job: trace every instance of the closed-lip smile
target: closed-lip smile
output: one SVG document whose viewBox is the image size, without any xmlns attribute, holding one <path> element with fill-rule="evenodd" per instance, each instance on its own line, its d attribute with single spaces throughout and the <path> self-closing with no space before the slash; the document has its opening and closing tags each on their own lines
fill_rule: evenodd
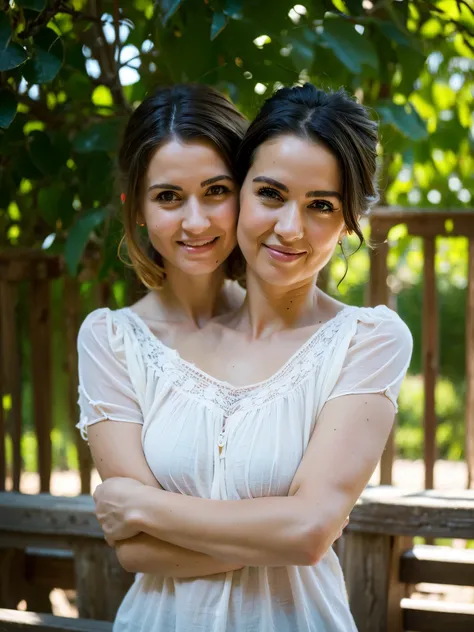
<svg viewBox="0 0 474 632">
<path fill-rule="evenodd" d="M 306 250 L 300 250 L 293 248 L 285 246 L 269 244 L 263 244 L 268 252 L 268 253 L 272 259 L 283 262 L 289 262 L 294 261 L 306 254 Z"/>
</svg>

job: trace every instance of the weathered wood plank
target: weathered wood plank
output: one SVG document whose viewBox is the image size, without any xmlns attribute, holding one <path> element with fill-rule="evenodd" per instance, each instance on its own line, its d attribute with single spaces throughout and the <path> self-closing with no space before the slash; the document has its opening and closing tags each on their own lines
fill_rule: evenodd
<svg viewBox="0 0 474 632">
<path fill-rule="evenodd" d="M 388 273 L 388 263 L 387 261 L 389 249 L 387 240 L 388 236 L 388 231 L 387 227 L 377 221 L 376 217 L 371 218 L 370 222 L 371 232 L 370 240 L 373 247 L 369 251 L 370 268 L 368 304 L 373 307 L 381 304 L 389 306 L 389 288 L 387 283 Z M 389 486 L 392 482 L 392 471 L 395 454 L 394 428 L 389 437 L 381 458 L 380 467 L 380 484 Z"/>
<path fill-rule="evenodd" d="M 347 531 L 400 535 L 441 537 L 474 539 L 474 490 L 429 490 L 415 493 L 388 486 L 379 486 L 366 488 L 352 511 Z M 102 539 L 103 535 L 94 513 L 94 502 L 90 496 L 64 497 L 51 496 L 47 494 L 30 495 L 8 492 L 0 492 L 0 532 L 5 531 L 16 534 L 19 538 L 23 534 L 51 535 L 65 539 L 72 536 L 78 536 Z"/>
<path fill-rule="evenodd" d="M 33 612 L 25 612 L 14 610 L 0 609 L 0 632 L 48 632 L 54 630 L 57 632 L 112 632 L 112 625 L 110 622 L 89 620 L 73 618 L 57 617 L 52 615 L 40 614 Z"/>
<path fill-rule="evenodd" d="M 76 279 L 66 276 L 64 280 L 64 311 L 65 325 L 64 330 L 66 354 L 65 359 L 68 375 L 68 408 L 71 430 L 75 440 L 78 456 L 81 485 L 81 494 L 89 494 L 91 490 L 91 476 L 92 460 L 89 447 L 75 427 L 78 420 L 78 381 L 77 335 L 79 330 L 80 316 L 79 285 Z"/>
<path fill-rule="evenodd" d="M 12 479 L 14 491 L 19 491 L 22 464 L 21 453 L 22 413 L 21 360 L 20 336 L 18 331 L 19 321 L 17 317 L 18 287 L 11 282 L 2 282 L 2 290 L 0 294 L 0 318 L 2 322 L 2 338 L 0 342 L 2 351 L 0 359 L 2 365 L 0 368 L 3 372 L 3 385 L 5 392 L 11 395 L 11 408 L 7 416 L 6 425 L 12 440 Z"/>
<path fill-rule="evenodd" d="M 470 238 L 469 243 L 468 272 L 468 284 L 466 312 L 466 384 L 467 388 L 466 397 L 465 430 L 465 447 L 468 476 L 468 488 L 474 488 L 474 238 Z"/>
<path fill-rule="evenodd" d="M 401 597 L 401 588 L 398 584 L 398 560 L 394 552 L 394 546 L 397 550 L 397 539 L 392 536 L 357 533 L 350 533 L 345 536 L 342 563 L 351 610 L 359 632 L 402 632 L 400 603 Z M 398 598 L 390 596 L 390 592 L 398 594 Z"/>
<path fill-rule="evenodd" d="M 464 549 L 455 549 L 448 547 L 418 545 L 402 554 L 400 568 L 400 577 L 401 581 L 412 584 L 424 582 L 430 583 L 465 586 L 474 586 L 474 550 Z"/>
<path fill-rule="evenodd" d="M 425 489 L 432 489 L 434 485 L 434 465 L 436 458 L 436 426 L 435 391 L 438 372 L 438 313 L 435 266 L 435 238 L 429 237 L 424 239 L 424 272 L 423 295 L 423 324 L 422 328 L 423 334 L 422 348 L 424 387 L 424 450 L 425 472 Z"/>
<path fill-rule="evenodd" d="M 371 221 L 375 220 L 388 231 L 394 226 L 401 224 L 406 224 L 409 235 L 422 237 L 451 236 L 467 236 L 474 237 L 474 209 L 456 210 L 422 209 L 391 207 L 377 207 L 370 212 Z"/>
<path fill-rule="evenodd" d="M 30 334 L 31 344 L 31 370 L 33 387 L 34 419 L 38 450 L 38 466 L 41 492 L 49 492 L 50 486 L 52 449 L 51 444 L 52 416 L 52 362 L 50 288 L 49 280 L 39 280 L 30 284 L 29 291 Z"/>
<path fill-rule="evenodd" d="M 74 557 L 71 550 L 63 550 L 36 548 L 29 547 L 25 552 L 25 580 L 30 584 L 47 588 L 57 587 L 65 590 L 70 589 L 75 589 Z M 32 607 L 28 604 L 29 610 L 37 610 Z"/>
<path fill-rule="evenodd" d="M 445 602 L 417 599 L 403 599 L 402 604 L 404 629 L 414 632 L 471 632 L 474 628 L 474 604 L 468 604 L 460 603 L 453 604 Z"/>
<path fill-rule="evenodd" d="M 113 621 L 119 607 L 126 593 L 133 582 L 134 575 L 126 572 L 122 569 L 117 559 L 115 551 L 103 542 L 84 539 L 76 544 L 74 550 L 75 558 L 77 602 L 80 617 Z"/>
</svg>

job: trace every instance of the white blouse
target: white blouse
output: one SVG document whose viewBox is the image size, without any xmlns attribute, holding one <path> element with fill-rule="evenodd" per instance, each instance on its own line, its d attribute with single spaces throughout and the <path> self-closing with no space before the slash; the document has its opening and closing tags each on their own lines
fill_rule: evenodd
<svg viewBox="0 0 474 632">
<path fill-rule="evenodd" d="M 395 406 L 400 386 L 408 367 L 412 350 L 412 337 L 404 322 L 386 306 L 371 308 L 347 307 L 326 323 L 269 379 L 247 387 L 237 387 L 209 376 L 179 356 L 177 352 L 161 343 L 137 314 L 128 308 L 112 311 L 106 308 L 94 311 L 85 319 L 78 337 L 81 418 L 78 426 L 85 439 L 87 426 L 107 419 L 142 424 L 142 446 L 149 467 L 164 490 L 212 499 L 240 499 L 287 495 L 323 406 L 328 400 L 351 393 L 384 393 Z M 331 547 L 321 561 L 314 566 L 252 567 L 196 579 L 178 579 L 139 573 L 119 609 L 113 628 L 114 632 L 352 632 L 357 631 L 349 609 L 343 577 L 337 556 Z"/>
</svg>

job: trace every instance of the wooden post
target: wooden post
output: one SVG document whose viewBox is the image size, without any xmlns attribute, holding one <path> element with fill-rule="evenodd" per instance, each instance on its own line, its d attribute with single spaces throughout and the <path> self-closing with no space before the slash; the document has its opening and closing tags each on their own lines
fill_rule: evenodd
<svg viewBox="0 0 474 632">
<path fill-rule="evenodd" d="M 465 434 L 465 447 L 468 476 L 468 488 L 474 488 L 474 238 L 469 236 L 468 282 L 466 322 L 466 375 L 467 387 L 466 404 L 465 423 L 466 427 Z"/>
<path fill-rule="evenodd" d="M 120 566 L 114 550 L 109 547 L 102 541 L 84 540 L 74 546 L 75 557 L 76 581 L 79 617 L 113 621 L 119 606 L 129 588 L 133 582 L 133 574 L 127 573 Z"/>
<path fill-rule="evenodd" d="M 388 255 L 388 229 L 386 225 L 375 219 L 371 220 L 371 241 L 375 248 L 369 249 L 370 265 L 369 296 L 369 305 L 373 307 L 381 304 L 388 305 L 389 301 L 389 288 L 387 283 L 388 271 L 388 265 L 387 261 Z M 392 470 L 395 457 L 395 430 L 396 422 L 394 422 L 394 426 L 390 434 L 380 462 L 380 484 L 389 485 L 392 483 Z"/>
<path fill-rule="evenodd" d="M 400 538 L 388 535 L 350 532 L 344 537 L 343 568 L 351 610 L 359 632 L 402 632 L 402 614 L 400 602 L 403 595 L 403 588 L 398 579 L 400 548 Z"/>
<path fill-rule="evenodd" d="M 425 471 L 425 489 L 432 489 L 434 485 L 434 466 L 436 458 L 436 427 L 435 392 L 438 369 L 438 312 L 435 267 L 435 236 L 429 236 L 423 238 L 424 248 L 424 274 L 423 297 L 423 353 L 424 393 L 424 428 L 425 432 L 424 443 Z"/>
<path fill-rule="evenodd" d="M 73 434 L 77 449 L 81 483 L 81 494 L 89 494 L 91 490 L 91 468 L 92 462 L 89 447 L 75 427 L 78 417 L 78 408 L 77 404 L 78 392 L 78 372 L 77 339 L 79 328 L 80 314 L 79 286 L 76 279 L 65 275 L 64 282 L 64 295 L 65 299 L 64 306 L 65 326 L 64 330 L 67 368 L 68 374 L 68 406 L 71 430 Z"/>
<path fill-rule="evenodd" d="M 14 491 L 19 491 L 22 465 L 21 452 L 22 420 L 21 364 L 21 349 L 19 344 L 17 311 L 18 291 L 15 284 L 3 279 L 0 297 L 0 317 L 2 321 L 1 358 L 2 364 L 0 368 L 3 373 L 3 382 L 6 393 L 10 394 L 12 407 L 8 414 L 6 424 L 9 430 L 12 442 L 13 461 L 12 466 L 12 486 Z"/>
<path fill-rule="evenodd" d="M 52 413 L 52 372 L 51 337 L 50 283 L 46 276 L 46 268 L 40 260 L 37 264 L 38 268 L 38 278 L 30 283 L 30 328 L 34 413 L 34 418 L 38 449 L 38 465 L 40 480 L 40 492 L 48 492 L 50 488 L 52 450 L 51 445 Z M 43 275 L 40 268 L 44 268 L 44 275 Z"/>
</svg>

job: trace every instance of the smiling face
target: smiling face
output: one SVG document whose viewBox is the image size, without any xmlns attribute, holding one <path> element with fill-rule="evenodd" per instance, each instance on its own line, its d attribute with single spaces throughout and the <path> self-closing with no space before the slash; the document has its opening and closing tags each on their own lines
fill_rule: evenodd
<svg viewBox="0 0 474 632">
<path fill-rule="evenodd" d="M 240 195 L 241 205 L 237 233 L 239 245 L 246 260 L 250 272 L 271 285 L 289 286 L 313 280 L 330 258 L 345 228 L 342 210 L 342 186 L 340 169 L 337 160 L 331 152 L 322 145 L 291 135 L 286 135 L 264 142 L 258 149 L 253 163 L 245 179 Z"/>
<path fill-rule="evenodd" d="M 143 183 L 143 193 L 141 209 L 138 219 L 146 224 L 151 243 L 163 258 L 166 270 L 171 266 L 187 274 L 196 275 L 212 273 L 226 260 L 236 245 L 236 225 L 238 210 L 237 188 L 229 168 L 211 143 L 201 140 L 183 142 L 172 140 L 157 149 L 150 162 Z"/>
</svg>

